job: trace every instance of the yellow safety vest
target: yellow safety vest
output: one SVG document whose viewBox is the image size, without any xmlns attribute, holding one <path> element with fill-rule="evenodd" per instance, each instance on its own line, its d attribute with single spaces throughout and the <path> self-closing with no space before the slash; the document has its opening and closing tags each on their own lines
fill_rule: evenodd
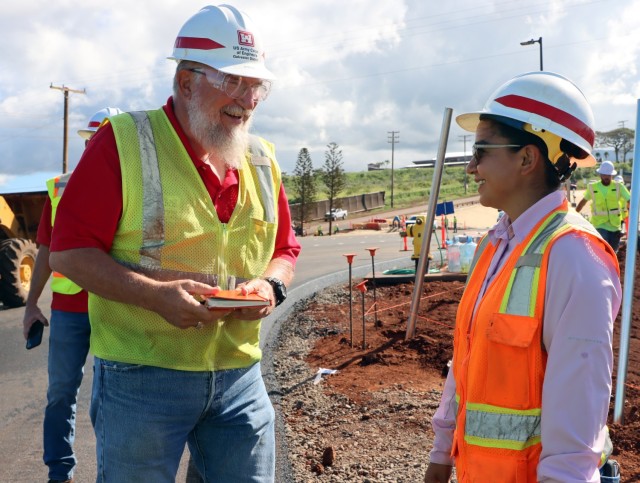
<svg viewBox="0 0 640 483">
<path fill-rule="evenodd" d="M 592 214 L 591 223 L 597 227 L 608 223 L 620 230 L 623 217 L 623 211 L 620 206 L 621 200 L 620 188 L 619 183 L 612 181 L 609 186 L 604 186 L 600 180 L 598 182 L 589 184 L 588 187 L 592 202 L 591 208 Z M 626 206 L 626 201 L 623 201 Z"/>
<path fill-rule="evenodd" d="M 51 226 L 53 227 L 58 206 L 67 183 L 72 174 L 70 172 L 51 179 L 46 182 L 48 193 L 51 203 Z M 82 288 L 76 284 L 59 272 L 53 271 L 52 274 L 53 278 L 51 284 L 51 288 L 53 292 L 69 295 L 73 295 L 82 291 Z"/>
<path fill-rule="evenodd" d="M 239 171 L 239 191 L 237 204 L 228 223 L 221 223 L 208 192 L 188 153 L 163 110 L 126 113 L 111 118 L 122 169 L 123 210 L 110 253 L 116 261 L 140 273 L 158 280 L 190 279 L 227 288 L 232 277 L 238 282 L 259 276 L 264 272 L 273 254 L 278 221 L 277 202 L 281 184 L 281 174 L 275 158 L 273 145 L 255 136 L 251 139 L 250 150 Z M 247 367 L 261 359 L 259 344 L 260 321 L 242 321 L 227 317 L 200 330 L 182 330 L 170 324 L 157 313 L 137 306 L 116 302 L 90 293 L 91 349 L 94 354 L 105 359 L 181 370 L 202 371 Z"/>
</svg>

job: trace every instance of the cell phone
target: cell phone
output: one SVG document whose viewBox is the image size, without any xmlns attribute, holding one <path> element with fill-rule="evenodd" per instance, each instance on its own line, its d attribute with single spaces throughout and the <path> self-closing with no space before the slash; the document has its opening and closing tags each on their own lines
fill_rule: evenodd
<svg viewBox="0 0 640 483">
<path fill-rule="evenodd" d="M 29 330 L 26 345 L 27 350 L 37 347 L 41 344 L 42 340 L 44 325 L 43 321 L 37 320 L 32 325 Z"/>
</svg>

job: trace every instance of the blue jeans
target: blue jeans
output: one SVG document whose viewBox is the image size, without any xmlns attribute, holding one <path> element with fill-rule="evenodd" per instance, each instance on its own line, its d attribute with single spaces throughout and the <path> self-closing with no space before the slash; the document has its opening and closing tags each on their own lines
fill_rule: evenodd
<svg viewBox="0 0 640 483">
<path fill-rule="evenodd" d="M 190 372 L 108 361 L 95 356 L 92 400 L 90 413 L 96 436 L 97 454 L 97 481 L 107 483 L 174 482 L 186 443 L 199 472 L 205 482 L 274 482 L 275 456 L 274 411 L 263 383 L 259 362 L 248 368 L 210 372 Z"/>
<path fill-rule="evenodd" d="M 75 429 L 77 398 L 84 372 L 84 367 L 89 349 L 90 329 L 88 314 L 53 310 L 51 314 L 49 340 L 47 405 L 45 409 L 43 433 L 44 450 L 43 461 L 49 468 L 49 478 L 64 480 L 71 478 L 77 461 L 73 449 Z"/>
<path fill-rule="evenodd" d="M 595 228 L 602 237 L 613 249 L 616 253 L 618 251 L 621 237 L 623 232 L 617 231 L 613 232 L 600 228 Z"/>
</svg>

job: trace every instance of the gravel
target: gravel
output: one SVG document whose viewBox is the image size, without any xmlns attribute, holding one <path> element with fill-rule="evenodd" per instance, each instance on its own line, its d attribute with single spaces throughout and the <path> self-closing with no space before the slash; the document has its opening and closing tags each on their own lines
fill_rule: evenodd
<svg viewBox="0 0 640 483">
<path fill-rule="evenodd" d="M 325 383 L 313 384 L 317 369 L 310 366 L 304 361 L 317 340 L 327 333 L 326 319 L 310 317 L 305 311 L 308 301 L 300 301 L 294 307 L 287 320 L 283 321 L 272 349 L 273 373 L 270 382 L 272 399 L 279 415 L 279 460 L 276 480 L 280 482 L 384 482 L 411 483 L 423 481 L 432 442 L 430 420 L 437 407 L 441 395 L 438 390 L 416 391 L 398 384 L 386 389 L 370 393 L 366 403 L 360 404 L 345 395 L 331 391 Z M 329 288 L 315 295 L 311 300 L 321 303 L 336 301 L 337 289 Z"/>
</svg>

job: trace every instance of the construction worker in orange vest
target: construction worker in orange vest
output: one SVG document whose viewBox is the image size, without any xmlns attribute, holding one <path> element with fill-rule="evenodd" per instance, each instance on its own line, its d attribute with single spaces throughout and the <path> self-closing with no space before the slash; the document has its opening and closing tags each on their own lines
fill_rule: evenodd
<svg viewBox="0 0 640 483">
<path fill-rule="evenodd" d="M 49 468 L 49 483 L 71 481 L 77 461 L 73 448 L 77 397 L 89 348 L 90 329 L 87 305 L 87 292 L 60 273 L 54 272 L 51 287 L 53 294 L 51 308 L 51 325 L 38 306 L 38 300 L 52 272 L 48 261 L 52 230 L 58 205 L 71 172 L 47 180 L 47 186 L 49 197 L 44 206 L 37 233 L 38 250 L 23 320 L 23 331 L 26 339 L 32 324 L 38 320 L 50 327 L 49 341 L 47 405 L 45 409 L 43 438 L 44 448 L 43 456 L 44 462 Z M 78 130 L 78 134 L 85 140 L 85 146 L 107 117 L 121 113 L 121 109 L 108 107 L 94 113 L 85 129 Z"/>
<path fill-rule="evenodd" d="M 613 362 L 612 334 L 621 299 L 618 261 L 612 249 L 585 219 L 569 211 L 568 202 L 560 187 L 577 166 L 591 166 L 596 163 L 591 154 L 596 132 L 592 112 L 582 92 L 570 80 L 551 72 L 534 72 L 517 76 L 496 89 L 481 111 L 459 115 L 456 122 L 464 129 L 475 133 L 473 156 L 466 170 L 478 185 L 480 204 L 505 211 L 504 215 L 479 243 L 457 314 L 452 365 L 443 392 L 441 403 L 433 418 L 434 444 L 424 482 L 429 483 L 448 483 L 454 464 L 459 483 L 600 482 L 600 471 L 611 450 L 606 424 L 610 399 Z"/>
</svg>

